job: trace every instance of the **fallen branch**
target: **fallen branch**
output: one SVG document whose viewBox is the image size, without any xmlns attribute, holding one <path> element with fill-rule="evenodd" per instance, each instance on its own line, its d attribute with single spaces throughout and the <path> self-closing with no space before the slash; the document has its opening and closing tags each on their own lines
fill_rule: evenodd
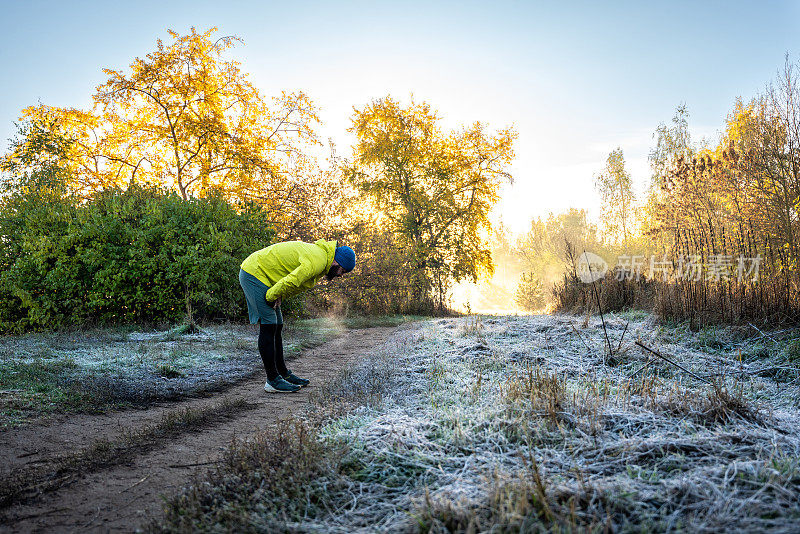
<svg viewBox="0 0 800 534">
<path fill-rule="evenodd" d="M 654 359 L 649 359 L 648 361 L 637 370 L 633 373 L 627 376 L 626 378 L 630 379 L 634 377 L 647 367 L 652 363 L 653 363 Z"/>
<path fill-rule="evenodd" d="M 123 493 L 132 489 L 145 481 L 150 475 L 148 474 L 137 482 L 127 488 L 123 489 L 118 493 Z"/>
<path fill-rule="evenodd" d="M 752 323 L 748 322 L 749 327 L 750 326 L 758 332 L 763 337 L 765 337 L 772 341 L 773 343 L 778 344 L 778 343 L 773 337 L 766 334 L 754 325 Z"/>
<path fill-rule="evenodd" d="M 640 341 L 636 339 L 635 344 L 658 357 L 664 360 L 687 373 L 697 379 L 707 383 L 713 386 L 713 383 L 707 379 L 703 378 L 684 367 L 659 353 L 653 349 L 649 348 Z"/>
<path fill-rule="evenodd" d="M 625 334 L 627 331 L 629 324 L 629 320 L 626 324 L 620 339 L 618 345 L 616 352 L 619 352 L 621 348 L 621 347 Z"/>
</svg>

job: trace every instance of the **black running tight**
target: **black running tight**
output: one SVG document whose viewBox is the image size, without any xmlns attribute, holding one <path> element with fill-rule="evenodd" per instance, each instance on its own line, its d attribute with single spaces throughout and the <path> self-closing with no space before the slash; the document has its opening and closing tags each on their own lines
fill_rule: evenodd
<svg viewBox="0 0 800 534">
<path fill-rule="evenodd" d="M 279 375 L 286 377 L 288 374 L 288 370 L 285 364 L 284 358 L 282 338 L 282 324 L 277 325 L 273 324 L 260 324 L 260 329 L 258 341 L 258 347 L 268 379 L 273 380 Z"/>
</svg>

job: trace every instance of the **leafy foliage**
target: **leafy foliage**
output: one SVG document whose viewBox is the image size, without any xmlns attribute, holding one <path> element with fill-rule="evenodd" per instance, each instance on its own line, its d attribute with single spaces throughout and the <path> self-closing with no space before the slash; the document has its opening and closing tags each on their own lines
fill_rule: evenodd
<svg viewBox="0 0 800 534">
<path fill-rule="evenodd" d="M 709 322 L 738 322 L 746 320 L 772 324 L 779 322 L 797 323 L 800 319 L 800 244 L 800 172 L 800 88 L 796 67 L 788 59 L 776 82 L 749 103 L 737 100 L 718 143 L 712 147 L 697 148 L 690 145 L 685 123 L 685 110 L 679 108 L 673 129 L 659 128 L 659 147 L 651 161 L 654 171 L 646 233 L 677 266 L 690 261 L 709 267 L 703 279 L 688 277 L 670 279 L 656 302 L 657 311 L 667 319 L 688 320 L 694 330 Z"/>
<path fill-rule="evenodd" d="M 522 273 L 518 287 L 515 296 L 515 302 L 523 309 L 529 311 L 534 311 L 544 307 L 546 300 L 542 282 L 532 273 Z"/>
<path fill-rule="evenodd" d="M 360 190 L 371 198 L 383 213 L 389 226 L 395 233 L 409 260 L 417 301 L 421 303 L 432 296 L 442 305 L 451 280 L 475 279 L 483 272 L 492 273 L 493 267 L 490 252 L 483 236 L 490 230 L 489 212 L 497 200 L 501 182 L 512 179 L 507 169 L 513 157 L 512 145 L 517 134 L 512 128 L 506 128 L 493 135 L 487 133 L 484 125 L 478 122 L 459 131 L 446 133 L 438 125 L 438 117 L 428 104 L 412 103 L 406 108 L 389 96 L 375 101 L 354 113 L 351 130 L 359 138 L 354 150 L 354 161 L 346 166 L 347 175 Z"/>
<path fill-rule="evenodd" d="M 341 243 L 346 243 L 358 251 L 358 262 L 352 275 L 337 279 L 333 284 L 315 292 L 315 299 L 326 308 L 337 310 L 347 313 L 386 314 L 432 312 L 434 311 L 415 299 L 413 280 L 409 277 L 410 263 L 406 253 L 406 249 L 400 246 L 396 237 L 391 231 L 384 228 L 373 218 L 353 219 L 340 234 Z"/>
<path fill-rule="evenodd" d="M 267 245 L 273 232 L 261 225 L 259 207 L 245 205 L 240 213 L 218 195 L 184 201 L 173 193 L 133 186 L 124 191 L 109 190 L 80 205 L 67 199 L 44 206 L 25 202 L 7 204 L 0 214 L 2 238 L 10 243 L 3 257 L 3 271 L 0 277 L 0 329 L 21 330 L 98 321 L 102 323 L 174 320 L 185 314 L 187 302 L 200 317 L 234 317 L 241 313 L 241 292 L 235 278 L 242 258 L 255 248 Z"/>
<path fill-rule="evenodd" d="M 291 175 L 303 175 L 313 166 L 302 148 L 317 143 L 313 127 L 318 121 L 316 108 L 304 93 L 284 93 L 268 101 L 241 71 L 238 62 L 224 58 L 223 54 L 241 40 L 231 36 L 214 39 L 215 27 L 198 34 L 193 27 L 187 36 L 169 32 L 174 42 L 166 44 L 159 40 L 155 51 L 132 62 L 129 71 L 104 69 L 108 79 L 93 96 L 94 107 L 90 110 L 59 108 L 42 105 L 29 107 L 22 113 L 25 120 L 52 119 L 74 139 L 70 156 L 73 170 L 69 186 L 85 197 L 100 189 L 136 183 L 174 188 L 185 201 L 191 196 L 202 196 L 212 189 L 224 191 L 229 197 L 241 199 L 258 197 L 265 203 L 282 199 Z"/>
<path fill-rule="evenodd" d="M 623 152 L 621 148 L 617 148 L 608 155 L 605 169 L 595 177 L 596 187 L 601 196 L 602 224 L 605 236 L 611 241 L 622 241 L 623 246 L 627 247 L 628 239 L 632 231 L 633 208 L 634 198 L 630 173 L 626 170 Z"/>
<path fill-rule="evenodd" d="M 15 331 L 89 322 L 157 321 L 178 319 L 191 304 L 201 317 L 234 316 L 240 312 L 241 300 L 236 275 L 242 258 L 251 251 L 267 245 L 274 232 L 263 224 L 263 210 L 255 204 L 230 205 L 219 193 L 211 192 L 206 198 L 184 201 L 176 193 L 153 187 L 129 186 L 125 191 L 114 188 L 102 191 L 86 202 L 65 193 L 63 160 L 59 158 L 72 142 L 64 137 L 35 145 L 26 144 L 20 158 L 6 161 L 6 195 L 0 205 L 0 239 L 4 244 L 0 258 L 0 330 Z M 23 132 L 38 131 L 36 123 Z"/>
<path fill-rule="evenodd" d="M 679 105 L 672 120 L 672 127 L 662 123 L 658 126 L 654 135 L 656 139 L 656 146 L 650 151 L 648 158 L 652 171 L 651 182 L 657 188 L 662 187 L 669 179 L 675 159 L 681 156 L 691 155 L 693 151 L 691 137 L 688 126 L 689 113 L 686 105 Z"/>
</svg>

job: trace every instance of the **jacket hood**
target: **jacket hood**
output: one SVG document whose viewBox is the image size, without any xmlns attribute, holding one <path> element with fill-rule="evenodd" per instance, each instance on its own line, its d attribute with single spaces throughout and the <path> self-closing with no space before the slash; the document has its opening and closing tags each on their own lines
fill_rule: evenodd
<svg viewBox="0 0 800 534">
<path fill-rule="evenodd" d="M 327 273 L 330 269 L 334 259 L 335 252 L 337 245 L 337 240 L 327 241 L 323 239 L 318 239 L 314 244 L 320 247 L 326 251 L 326 265 L 325 270 L 323 274 Z"/>
</svg>

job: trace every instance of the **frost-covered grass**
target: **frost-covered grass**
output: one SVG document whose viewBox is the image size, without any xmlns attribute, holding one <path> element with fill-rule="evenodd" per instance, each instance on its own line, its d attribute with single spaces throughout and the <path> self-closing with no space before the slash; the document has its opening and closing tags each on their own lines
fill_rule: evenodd
<svg viewBox="0 0 800 534">
<path fill-rule="evenodd" d="M 253 372 L 259 359 L 256 352 L 254 330 L 240 326 L 208 326 L 199 334 L 171 336 L 168 332 L 137 332 L 129 328 L 113 329 L 79 330 L 3 337 L 0 341 L 0 387 L 2 394 L 0 405 L 0 422 L 4 426 L 18 424 L 49 413 L 78 412 L 95 412 L 126 405 L 145 405 L 155 400 L 168 399 L 220 388 Z"/>
<path fill-rule="evenodd" d="M 163 331 L 138 331 L 131 327 L 67 331 L 0 337 L 0 426 L 17 425 L 49 413 L 78 412 L 95 412 L 128 405 L 146 405 L 150 402 L 218 390 L 254 373 L 263 372 L 256 344 L 258 330 L 256 325 L 208 325 L 196 334 L 181 334 L 178 329 Z M 372 318 L 353 317 L 339 320 L 328 318 L 288 321 L 284 331 L 284 345 L 287 357 L 329 340 L 350 328 L 401 324 L 418 318 L 404 316 Z"/>
<path fill-rule="evenodd" d="M 169 504 L 166 521 L 151 530 L 344 532 L 551 531 L 794 531 L 800 519 L 800 432 L 798 372 L 779 345 L 778 337 L 794 333 L 765 333 L 776 338 L 768 352 L 749 349 L 765 342 L 765 335 L 732 329 L 694 335 L 681 326 L 657 326 L 649 316 L 611 315 L 606 324 L 614 355 L 603 354 L 606 340 L 598 318 L 551 316 L 461 318 L 430 321 L 395 336 L 380 353 L 368 357 L 317 398 L 303 421 L 290 422 L 256 442 L 232 449 L 229 461 L 209 478 Z M 685 368 L 689 373 L 637 347 L 638 340 Z"/>
</svg>

